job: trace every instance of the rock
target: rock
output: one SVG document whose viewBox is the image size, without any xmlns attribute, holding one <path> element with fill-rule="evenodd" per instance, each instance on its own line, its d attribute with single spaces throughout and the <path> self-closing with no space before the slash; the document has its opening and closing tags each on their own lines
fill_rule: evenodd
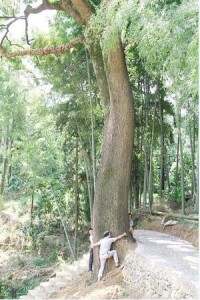
<svg viewBox="0 0 200 300">
<path fill-rule="evenodd" d="M 179 222 L 174 220 L 171 220 L 167 221 L 165 224 L 164 222 L 164 227 L 169 226 L 175 225 Z"/>
<path fill-rule="evenodd" d="M 170 220 L 171 217 L 169 216 L 164 216 L 162 220 L 161 221 L 161 225 L 163 225 L 169 220 Z"/>
</svg>

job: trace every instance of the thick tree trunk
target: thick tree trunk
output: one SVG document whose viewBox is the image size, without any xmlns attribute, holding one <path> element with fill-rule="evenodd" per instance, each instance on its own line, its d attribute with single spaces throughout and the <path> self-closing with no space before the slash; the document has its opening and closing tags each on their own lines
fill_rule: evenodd
<svg viewBox="0 0 200 300">
<path fill-rule="evenodd" d="M 133 131 L 134 127 L 133 114 L 133 100 L 128 78 L 123 48 L 119 40 L 116 50 L 111 50 L 109 54 L 106 67 L 110 97 L 110 110 L 105 120 L 102 154 L 99 170 L 97 177 L 95 194 L 94 198 L 93 215 L 93 220 L 94 236 L 95 242 L 101 238 L 104 231 L 109 230 L 114 237 L 128 230 L 128 197 L 130 185 L 131 168 L 133 141 Z M 95 248 L 94 257 L 94 269 L 96 275 L 99 267 L 98 252 Z M 119 241 L 117 247 L 119 259 L 123 259 L 124 255 L 123 247 L 119 246 L 122 241 Z M 114 264 L 106 263 L 105 272 L 112 269 Z"/>
<path fill-rule="evenodd" d="M 110 96 L 110 110 L 105 124 L 102 156 L 96 184 L 96 188 L 94 201 L 93 220 L 93 225 L 97 240 L 99 238 L 100 238 L 105 230 L 110 230 L 113 235 L 117 235 L 128 229 L 128 222 L 127 218 L 128 208 L 128 196 L 130 180 L 132 147 L 133 145 L 133 103 L 132 94 L 130 88 L 123 49 L 121 43 L 119 42 L 115 50 L 111 50 L 107 62 L 107 71 Z"/>
</svg>

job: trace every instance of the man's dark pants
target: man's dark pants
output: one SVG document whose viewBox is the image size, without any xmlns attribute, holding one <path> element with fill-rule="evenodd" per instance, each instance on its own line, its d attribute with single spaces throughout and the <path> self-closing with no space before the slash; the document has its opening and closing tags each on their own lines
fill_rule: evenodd
<svg viewBox="0 0 200 300">
<path fill-rule="evenodd" d="M 89 258 L 89 271 L 93 271 L 93 267 L 92 269 L 93 265 L 93 248 L 90 249 Z"/>
</svg>

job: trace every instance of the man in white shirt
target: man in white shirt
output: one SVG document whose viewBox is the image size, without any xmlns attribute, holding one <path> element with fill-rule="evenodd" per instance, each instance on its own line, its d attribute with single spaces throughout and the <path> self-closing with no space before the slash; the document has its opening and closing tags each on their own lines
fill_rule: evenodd
<svg viewBox="0 0 200 300">
<path fill-rule="evenodd" d="M 98 246 L 100 246 L 100 252 L 99 256 L 100 260 L 100 267 L 98 275 L 98 280 L 99 282 L 102 278 L 105 265 L 107 259 L 111 257 L 115 258 L 114 259 L 115 265 L 117 268 L 119 265 L 119 261 L 118 257 L 117 252 L 116 250 L 110 250 L 112 243 L 128 235 L 125 233 L 122 234 L 116 237 L 113 238 L 112 239 L 109 231 L 105 231 L 107 232 L 104 232 L 103 237 L 101 240 L 94 244 L 93 243 L 93 247 Z"/>
</svg>

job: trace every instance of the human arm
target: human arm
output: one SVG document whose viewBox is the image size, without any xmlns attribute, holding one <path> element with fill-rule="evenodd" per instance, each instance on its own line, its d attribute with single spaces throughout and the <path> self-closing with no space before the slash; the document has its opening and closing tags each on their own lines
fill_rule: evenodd
<svg viewBox="0 0 200 300">
<path fill-rule="evenodd" d="M 116 237 L 115 240 L 116 241 L 128 235 L 126 233 L 125 231 L 124 233 Z"/>
<path fill-rule="evenodd" d="M 97 243 L 95 243 L 94 242 L 93 247 L 99 246 L 100 245 L 98 241 Z"/>
</svg>

